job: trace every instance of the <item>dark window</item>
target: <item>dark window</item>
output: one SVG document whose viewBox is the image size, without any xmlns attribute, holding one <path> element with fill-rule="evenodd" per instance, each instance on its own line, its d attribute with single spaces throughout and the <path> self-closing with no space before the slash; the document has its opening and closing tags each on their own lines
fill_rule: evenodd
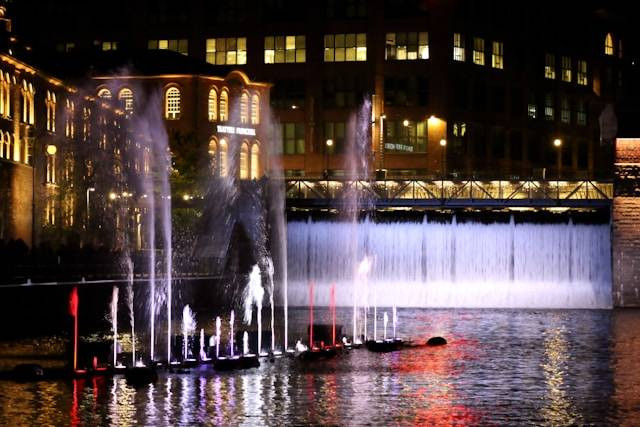
<svg viewBox="0 0 640 427">
<path fill-rule="evenodd" d="M 491 151 L 492 159 L 501 159 L 505 157 L 505 145 L 506 141 L 504 129 L 500 128 L 496 128 L 493 132 Z"/>
<path fill-rule="evenodd" d="M 522 90 L 520 89 L 513 89 L 511 93 L 511 111 L 512 115 L 517 116 L 521 116 L 524 110 Z"/>
<path fill-rule="evenodd" d="M 325 107 L 355 107 L 361 103 L 364 96 L 366 83 L 364 76 L 360 75 L 340 75 L 324 79 L 323 90 L 323 101 Z"/>
<path fill-rule="evenodd" d="M 468 107 L 468 95 L 467 82 L 463 80 L 459 80 L 455 82 L 454 89 L 454 108 L 461 110 L 466 110 Z"/>
<path fill-rule="evenodd" d="M 332 146 L 328 148 L 330 149 L 327 151 L 331 154 L 336 153 L 340 153 L 344 152 L 345 148 L 345 142 L 346 128 L 345 122 L 325 122 L 324 131 L 324 139 L 323 143 L 327 140 L 331 139 L 333 142 Z"/>
<path fill-rule="evenodd" d="M 304 125 L 303 123 L 282 123 L 281 128 L 283 144 L 283 154 L 304 154 L 305 150 Z"/>
<path fill-rule="evenodd" d="M 387 76 L 385 79 L 385 105 L 394 106 L 424 106 L 428 105 L 428 79 L 420 76 L 398 77 L 393 77 Z"/>
<path fill-rule="evenodd" d="M 505 89 L 502 87 L 496 87 L 494 91 L 493 103 L 494 111 L 497 113 L 504 113 L 505 109 Z"/>
<path fill-rule="evenodd" d="M 384 9 L 385 17 L 391 17 L 393 18 L 413 16 L 423 16 L 427 14 L 427 2 L 420 0 L 385 0 Z"/>
<path fill-rule="evenodd" d="M 515 161 L 522 161 L 522 133 L 518 131 L 512 131 L 510 135 L 510 158 Z"/>
<path fill-rule="evenodd" d="M 475 82 L 473 90 L 473 106 L 475 110 L 480 111 L 486 109 L 486 85 L 481 82 Z"/>
<path fill-rule="evenodd" d="M 271 105 L 276 108 L 289 109 L 294 107 L 297 108 L 301 108 L 304 106 L 305 98 L 305 80 L 276 80 L 272 89 L 270 97 Z"/>
<path fill-rule="evenodd" d="M 367 0 L 326 0 L 325 9 L 325 16 L 330 19 L 359 19 L 367 17 Z"/>
</svg>

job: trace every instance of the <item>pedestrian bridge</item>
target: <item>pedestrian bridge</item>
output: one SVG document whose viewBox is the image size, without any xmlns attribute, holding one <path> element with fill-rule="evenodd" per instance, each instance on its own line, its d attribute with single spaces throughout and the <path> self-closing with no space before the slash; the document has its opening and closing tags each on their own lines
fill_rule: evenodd
<svg viewBox="0 0 640 427">
<path fill-rule="evenodd" d="M 363 180 L 286 179 L 286 190 L 287 204 L 288 208 L 299 208 L 346 207 L 355 200 L 359 200 L 361 206 L 389 207 L 478 208 L 589 208 L 610 207 L 613 196 L 613 181 L 577 180 L 573 181 L 553 180 L 449 180 L 407 179 Z"/>
</svg>

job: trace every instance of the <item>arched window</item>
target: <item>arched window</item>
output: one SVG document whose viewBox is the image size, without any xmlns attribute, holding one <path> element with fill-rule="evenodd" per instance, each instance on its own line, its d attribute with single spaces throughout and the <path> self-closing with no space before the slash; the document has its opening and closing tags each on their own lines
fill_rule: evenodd
<svg viewBox="0 0 640 427">
<path fill-rule="evenodd" d="M 216 121 L 217 119 L 217 94 L 216 90 L 213 88 L 209 90 L 208 101 L 208 120 L 211 121 Z"/>
<path fill-rule="evenodd" d="M 5 74 L 4 72 L 0 70 L 0 115 L 4 116 L 8 116 L 8 111 L 5 111 L 6 104 L 5 100 L 5 96 L 9 96 L 8 95 L 7 85 L 5 85 Z"/>
<path fill-rule="evenodd" d="M 8 142 L 5 137 L 5 133 L 4 132 L 0 130 L 0 158 L 8 158 Z"/>
<path fill-rule="evenodd" d="M 31 83 L 27 83 L 24 79 L 22 82 L 22 88 L 21 92 L 22 96 L 22 122 L 29 124 L 34 124 L 35 120 L 34 95 L 34 89 Z"/>
<path fill-rule="evenodd" d="M 215 138 L 212 138 L 209 143 L 209 147 L 208 152 L 210 157 L 209 161 L 210 169 L 211 173 L 214 174 L 216 173 L 217 166 L 218 146 L 217 142 Z"/>
<path fill-rule="evenodd" d="M 180 118 L 180 111 L 181 95 L 180 90 L 176 87 L 171 87 L 166 91 L 165 100 L 165 118 L 171 120 L 176 120 Z"/>
<path fill-rule="evenodd" d="M 99 98 L 108 100 L 112 99 L 112 95 L 110 90 L 106 88 L 103 88 L 98 91 L 97 95 Z"/>
<path fill-rule="evenodd" d="M 605 39 L 604 53 L 607 55 L 614 55 L 614 48 L 613 37 L 611 33 L 607 33 Z"/>
<path fill-rule="evenodd" d="M 227 121 L 228 119 L 228 93 L 226 89 L 223 89 L 223 90 L 220 95 L 219 116 L 219 120 L 222 121 Z"/>
<path fill-rule="evenodd" d="M 75 103 L 67 98 L 65 108 L 65 136 L 69 138 L 74 138 L 75 134 Z"/>
<path fill-rule="evenodd" d="M 244 124 L 244 123 L 248 123 L 249 103 L 249 98 L 247 94 L 248 93 L 242 93 L 241 97 L 240 116 L 240 122 Z"/>
<path fill-rule="evenodd" d="M 249 179 L 249 149 L 247 141 L 243 141 L 240 152 L 240 179 Z"/>
<path fill-rule="evenodd" d="M 259 124 L 260 117 L 259 104 L 259 97 L 256 93 L 252 96 L 251 109 L 251 124 L 255 125 Z"/>
<path fill-rule="evenodd" d="M 250 179 L 258 179 L 260 174 L 260 150 L 259 145 L 256 141 L 251 148 L 251 170 Z"/>
<path fill-rule="evenodd" d="M 46 129 L 51 132 L 55 132 L 56 110 L 56 97 L 55 92 L 47 91 L 46 96 Z"/>
<path fill-rule="evenodd" d="M 219 175 L 222 177 L 226 177 L 228 172 L 228 145 L 225 139 L 221 139 L 219 146 Z"/>
<path fill-rule="evenodd" d="M 129 113 L 133 112 L 134 101 L 133 97 L 133 93 L 131 89 L 127 88 L 122 88 L 118 95 L 118 99 L 126 112 Z"/>
</svg>

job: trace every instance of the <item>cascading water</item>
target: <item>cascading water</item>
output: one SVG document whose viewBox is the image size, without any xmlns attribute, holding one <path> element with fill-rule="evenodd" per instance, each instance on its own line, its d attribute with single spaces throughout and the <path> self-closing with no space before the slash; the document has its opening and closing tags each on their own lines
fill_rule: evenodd
<svg viewBox="0 0 640 427">
<path fill-rule="evenodd" d="M 375 289 L 386 306 L 457 307 L 605 308 L 611 306 L 610 231 L 608 225 L 590 225 L 567 223 L 540 224 L 524 223 L 429 222 L 425 219 L 421 222 L 397 222 L 377 223 L 366 221 L 360 222 L 356 251 L 376 256 L 369 275 L 369 286 Z M 330 283 L 337 282 L 336 303 L 344 307 L 352 304 L 356 286 L 353 282 L 354 265 L 347 245 L 335 237 L 348 235 L 352 223 L 325 221 L 293 221 L 288 224 L 288 254 L 290 285 L 289 296 L 291 304 L 305 306 L 307 285 L 311 279 L 317 283 L 316 304 L 328 306 L 330 298 Z"/>
<path fill-rule="evenodd" d="M 205 348 L 205 333 L 203 327 L 200 331 L 200 347 L 199 356 L 201 361 L 204 361 L 209 360 Z"/>
<path fill-rule="evenodd" d="M 386 311 L 385 311 L 383 316 L 383 320 L 384 330 L 383 338 L 386 342 L 387 337 L 387 333 L 388 315 Z"/>
<path fill-rule="evenodd" d="M 243 355 L 248 355 L 249 353 L 248 333 L 247 331 L 246 331 L 244 331 L 243 336 Z"/>
<path fill-rule="evenodd" d="M 274 277 L 274 266 L 271 258 L 267 256 L 265 260 L 266 266 L 266 270 L 267 276 L 269 280 L 269 298 L 271 310 L 271 351 L 274 352 L 275 350 L 275 327 L 274 323 L 275 319 L 275 314 L 274 299 L 275 289 L 273 275 Z"/>
<path fill-rule="evenodd" d="M 231 309 L 229 325 L 230 323 L 230 354 L 233 358 L 234 354 L 234 316 L 234 310 L 232 310 Z"/>
<path fill-rule="evenodd" d="M 129 312 L 131 332 L 132 359 L 132 366 L 136 366 L 136 348 L 135 321 L 134 301 L 133 278 L 133 262 L 129 259 L 127 264 L 128 266 L 127 299 L 127 303 Z"/>
</svg>

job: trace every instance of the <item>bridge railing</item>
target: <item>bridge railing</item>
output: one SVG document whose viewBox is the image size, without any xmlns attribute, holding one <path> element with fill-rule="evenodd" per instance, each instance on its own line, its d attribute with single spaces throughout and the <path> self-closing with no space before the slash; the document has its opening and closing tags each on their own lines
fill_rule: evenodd
<svg viewBox="0 0 640 427">
<path fill-rule="evenodd" d="M 288 200 L 326 201 L 344 199 L 355 196 L 361 199 L 373 199 L 389 203 L 408 201 L 432 201 L 441 203 L 464 201 L 514 203 L 530 201 L 563 202 L 597 201 L 606 202 L 613 198 L 613 182 L 584 180 L 574 181 L 550 180 L 388 180 L 367 181 L 363 180 L 332 180 L 288 179 L 286 183 L 286 195 Z"/>
</svg>

